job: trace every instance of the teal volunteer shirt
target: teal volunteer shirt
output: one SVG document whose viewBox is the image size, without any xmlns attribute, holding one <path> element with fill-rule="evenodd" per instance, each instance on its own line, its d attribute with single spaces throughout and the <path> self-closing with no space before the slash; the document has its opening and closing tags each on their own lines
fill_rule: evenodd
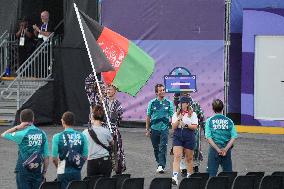
<svg viewBox="0 0 284 189">
<path fill-rule="evenodd" d="M 205 126 L 205 137 L 209 139 L 210 138 L 216 143 L 219 148 L 223 148 L 226 147 L 227 143 L 233 138 L 237 138 L 237 134 L 235 126 L 232 120 L 221 114 L 217 114 L 207 119 Z"/>
<path fill-rule="evenodd" d="M 75 130 L 72 128 L 67 128 L 62 132 L 58 133 L 53 136 L 52 143 L 52 157 L 55 158 L 59 158 L 58 166 L 57 170 L 57 174 L 71 173 L 81 171 L 76 168 L 70 165 L 66 164 L 65 156 L 67 149 L 67 144 L 64 133 L 66 134 L 69 139 L 69 145 L 72 145 L 72 149 L 83 156 L 86 157 L 88 156 L 88 143 L 86 138 L 85 135 L 80 132 Z"/>
<path fill-rule="evenodd" d="M 157 130 L 159 131 L 163 130 L 168 129 L 171 117 L 173 116 L 173 103 L 169 100 L 165 98 L 162 100 L 160 101 L 157 97 L 149 102 L 147 110 L 147 116 L 149 116 L 151 121 L 150 120 L 150 125 L 151 129 Z"/>
<path fill-rule="evenodd" d="M 14 142 L 18 144 L 18 158 L 15 170 L 17 172 L 25 172 L 29 173 L 29 171 L 25 169 L 22 165 L 24 161 L 30 157 L 34 152 L 37 152 L 41 150 L 42 152 L 43 157 L 48 157 L 49 155 L 48 144 L 48 140 L 45 132 L 38 128 L 32 124 L 26 128 L 22 130 L 11 133 L 8 133 L 4 135 L 4 139 L 5 138 Z M 40 173 L 41 169 L 39 169 L 34 173 Z"/>
</svg>

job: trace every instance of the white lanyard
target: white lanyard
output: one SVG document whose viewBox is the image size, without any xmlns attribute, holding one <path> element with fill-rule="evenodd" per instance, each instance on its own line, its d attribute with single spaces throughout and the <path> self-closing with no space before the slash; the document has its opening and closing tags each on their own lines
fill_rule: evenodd
<svg viewBox="0 0 284 189">
<path fill-rule="evenodd" d="M 23 30 L 21 33 L 21 36 L 19 42 L 19 46 L 24 46 L 25 42 L 25 32 L 27 31 Z"/>
</svg>

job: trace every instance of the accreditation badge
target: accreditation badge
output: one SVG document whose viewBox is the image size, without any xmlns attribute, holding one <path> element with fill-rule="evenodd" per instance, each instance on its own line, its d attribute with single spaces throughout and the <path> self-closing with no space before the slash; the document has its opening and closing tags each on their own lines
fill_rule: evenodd
<svg viewBox="0 0 284 189">
<path fill-rule="evenodd" d="M 24 46 L 25 40 L 25 38 L 24 37 L 20 37 L 19 44 L 19 46 Z"/>
</svg>

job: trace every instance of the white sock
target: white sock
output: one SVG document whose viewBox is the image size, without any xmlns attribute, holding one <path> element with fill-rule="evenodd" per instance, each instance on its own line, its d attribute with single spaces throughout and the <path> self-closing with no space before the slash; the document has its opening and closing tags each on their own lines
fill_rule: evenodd
<svg viewBox="0 0 284 189">
<path fill-rule="evenodd" d="M 187 165 L 184 158 L 182 158 L 180 162 L 180 167 L 181 171 L 182 169 L 186 169 L 187 167 Z"/>
<path fill-rule="evenodd" d="M 178 177 L 178 172 L 173 172 L 173 177 L 177 177 L 176 178 Z"/>
</svg>

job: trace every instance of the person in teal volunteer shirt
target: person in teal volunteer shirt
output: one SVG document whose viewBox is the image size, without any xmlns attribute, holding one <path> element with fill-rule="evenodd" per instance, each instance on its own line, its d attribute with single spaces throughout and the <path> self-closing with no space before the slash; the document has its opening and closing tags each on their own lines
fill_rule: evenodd
<svg viewBox="0 0 284 189">
<path fill-rule="evenodd" d="M 167 147 L 169 130 L 169 126 L 171 122 L 171 118 L 174 112 L 173 111 L 173 103 L 169 100 L 165 98 L 165 89 L 163 85 L 161 84 L 156 84 L 155 88 L 155 92 L 157 97 L 149 102 L 147 110 L 146 125 L 146 136 L 151 138 L 151 141 L 153 146 L 155 158 L 158 165 L 156 172 L 160 173 L 164 173 L 164 171 L 166 164 Z"/>
<path fill-rule="evenodd" d="M 52 155 L 54 164 L 57 169 L 57 179 L 61 184 L 61 189 L 65 189 L 70 181 L 75 180 L 81 180 L 81 168 L 75 167 L 69 163 L 66 159 L 66 154 L 68 150 L 67 144 L 71 146 L 72 150 L 78 153 L 86 159 L 88 154 L 88 143 L 86 137 L 81 132 L 77 131 L 72 128 L 75 122 L 75 115 L 71 112 L 65 112 L 63 115 L 61 120 L 64 131 L 61 132 L 54 135 L 52 141 Z M 66 139 L 68 140 L 68 144 L 67 143 Z"/>
<path fill-rule="evenodd" d="M 20 114 L 20 120 L 21 124 L 9 129 L 0 135 L 4 138 L 12 141 L 18 144 L 18 158 L 15 169 L 16 177 L 17 189 L 38 189 L 43 181 L 47 170 L 49 161 L 48 140 L 46 135 L 44 131 L 38 128 L 33 124 L 34 120 L 34 112 L 30 109 L 23 109 Z M 29 168 L 23 165 L 24 162 L 38 152 L 39 157 L 39 161 L 34 163 L 30 164 Z"/>
<path fill-rule="evenodd" d="M 222 101 L 218 99 L 215 99 L 212 104 L 213 110 L 215 113 L 215 115 L 207 119 L 205 126 L 205 136 L 210 144 L 209 148 L 208 159 L 208 165 L 207 170 L 210 176 L 216 176 L 220 164 L 222 169 L 227 172 L 231 172 L 232 170 L 231 150 L 234 142 L 237 137 L 237 134 L 235 126 L 232 120 L 222 114 L 223 108 L 224 106 Z"/>
</svg>

